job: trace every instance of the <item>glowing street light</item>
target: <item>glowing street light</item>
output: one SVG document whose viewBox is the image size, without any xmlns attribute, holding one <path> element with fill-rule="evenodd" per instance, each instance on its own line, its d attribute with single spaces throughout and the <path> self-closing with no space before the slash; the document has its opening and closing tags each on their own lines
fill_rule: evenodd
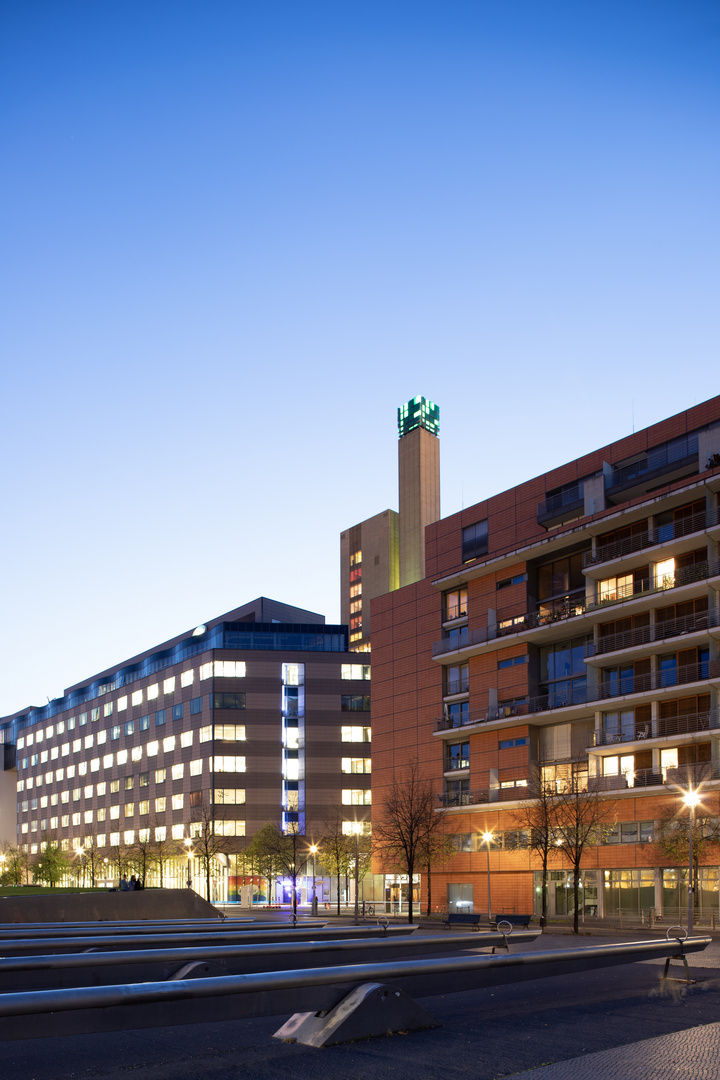
<svg viewBox="0 0 720 1080">
<path fill-rule="evenodd" d="M 487 831 L 482 834 L 482 838 L 486 845 L 487 865 L 487 894 L 488 920 L 491 921 L 491 896 L 490 873 L 489 850 L 494 837 L 492 832 Z"/>
<path fill-rule="evenodd" d="M 317 845 L 312 844 L 310 849 L 312 856 L 312 913 L 314 917 L 317 913 L 316 884 L 316 873 L 315 856 L 318 850 Z"/>
<path fill-rule="evenodd" d="M 697 791 L 690 789 L 683 795 L 683 802 L 689 807 L 689 867 L 688 890 L 688 936 L 692 936 L 693 932 L 694 912 L 694 874 L 693 851 L 693 836 L 695 817 L 695 808 L 700 802 L 700 797 Z"/>
<path fill-rule="evenodd" d="M 189 890 L 192 886 L 191 859 L 193 854 L 192 849 L 192 842 L 191 838 L 187 837 L 184 839 L 184 843 L 187 853 L 187 887 Z"/>
</svg>

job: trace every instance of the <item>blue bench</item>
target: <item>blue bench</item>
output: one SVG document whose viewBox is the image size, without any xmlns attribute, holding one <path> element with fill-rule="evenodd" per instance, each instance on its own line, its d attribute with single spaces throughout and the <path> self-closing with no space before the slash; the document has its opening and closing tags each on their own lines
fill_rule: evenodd
<svg viewBox="0 0 720 1080">
<path fill-rule="evenodd" d="M 449 928 L 454 925 L 461 926 L 469 926 L 475 930 L 479 930 L 479 924 L 481 917 L 481 913 L 448 913 L 443 924 L 444 927 Z"/>
<path fill-rule="evenodd" d="M 529 924 L 533 916 L 531 915 L 519 915 L 514 914 L 510 915 L 500 915 L 495 917 L 492 921 L 493 929 L 497 929 L 498 924 L 505 922 L 514 927 L 516 926 L 520 927 L 529 928 Z"/>
</svg>

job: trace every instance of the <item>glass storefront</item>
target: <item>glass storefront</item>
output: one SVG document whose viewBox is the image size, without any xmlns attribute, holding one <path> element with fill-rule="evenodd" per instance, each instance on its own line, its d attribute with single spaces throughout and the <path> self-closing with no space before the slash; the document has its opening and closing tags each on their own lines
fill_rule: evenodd
<svg viewBox="0 0 720 1080">
<path fill-rule="evenodd" d="M 547 876 L 547 915 L 572 915 L 574 911 L 574 875 L 572 871 L 564 871 L 550 870 Z M 579 882 L 579 911 L 589 915 L 597 915 L 598 899 L 597 871 L 582 871 Z M 534 874 L 534 912 L 538 917 L 542 911 L 542 873 L 537 870 Z"/>
</svg>

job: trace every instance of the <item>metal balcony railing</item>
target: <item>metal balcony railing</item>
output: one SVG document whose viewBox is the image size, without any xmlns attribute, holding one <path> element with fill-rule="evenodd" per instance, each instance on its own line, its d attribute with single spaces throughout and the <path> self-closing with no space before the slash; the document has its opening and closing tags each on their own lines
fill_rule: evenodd
<svg viewBox="0 0 720 1080">
<path fill-rule="evenodd" d="M 587 605 L 587 610 L 594 610 L 636 598 L 641 595 L 666 591 L 677 588 L 716 576 L 720 573 L 720 562 L 713 560 L 678 568 L 674 572 L 653 578 L 643 578 L 618 587 L 612 593 Z"/>
<path fill-rule="evenodd" d="M 680 467 L 687 461 L 697 457 L 699 441 L 696 433 L 678 438 L 651 450 L 640 460 L 625 466 L 614 467 L 606 482 L 606 491 L 626 486 L 634 482 L 638 483 L 654 474 L 672 471 Z"/>
<path fill-rule="evenodd" d="M 552 517 L 567 510 L 582 506 L 584 502 L 584 486 L 582 481 L 577 484 L 567 487 L 557 494 L 548 497 L 537 504 L 537 517 L 539 521 L 545 518 Z"/>
<path fill-rule="evenodd" d="M 471 792 L 449 793 L 449 792 L 438 794 L 437 798 L 439 806 L 446 808 L 470 805 L 487 802 L 488 800 L 488 791 L 473 791 Z"/>
<path fill-rule="evenodd" d="M 595 656 L 622 650 L 703 630 L 719 625 L 720 616 L 712 612 L 705 611 L 678 618 L 656 623 L 654 627 L 649 625 L 632 629 L 603 637 L 596 643 L 589 643 L 586 649 L 586 656 Z"/>
<path fill-rule="evenodd" d="M 502 618 L 495 624 L 470 630 L 464 635 L 452 638 L 445 638 L 433 644 L 433 656 L 438 656 L 464 648 L 480 645 L 499 638 L 559 622 L 583 614 L 587 606 L 584 592 L 550 600 L 540 604 L 540 610 Z"/>
<path fill-rule="evenodd" d="M 608 730 L 600 732 L 591 732 L 588 740 L 588 747 L 615 745 L 647 739 L 672 737 L 720 728 L 720 718 L 717 710 L 706 710 L 697 713 L 659 719 L 654 725 L 650 722 L 633 724 L 630 728 L 619 731 Z"/>
<path fill-rule="evenodd" d="M 718 523 L 718 511 L 714 508 L 681 518 L 673 522 L 649 529 L 627 537 L 598 546 L 595 551 L 585 552 L 583 558 L 584 567 L 594 566 L 612 560 L 625 557 L 647 548 L 703 530 Z"/>
</svg>

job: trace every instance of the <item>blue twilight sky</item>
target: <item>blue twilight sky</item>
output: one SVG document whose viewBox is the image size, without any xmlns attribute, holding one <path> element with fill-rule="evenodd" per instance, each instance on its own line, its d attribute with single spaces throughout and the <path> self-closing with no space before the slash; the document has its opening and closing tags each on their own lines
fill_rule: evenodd
<svg viewBox="0 0 720 1080">
<path fill-rule="evenodd" d="M 395 407 L 419 393 L 441 405 L 442 510 L 444 515 L 718 393 L 720 6 L 717 0 L 392 0 L 355 2 L 208 0 L 29 0 L 4 5 L 0 21 L 3 421 L 1 714 L 44 701 L 68 685 L 261 594 L 339 617 L 339 531 L 369 515 L 397 505 Z"/>
</svg>

